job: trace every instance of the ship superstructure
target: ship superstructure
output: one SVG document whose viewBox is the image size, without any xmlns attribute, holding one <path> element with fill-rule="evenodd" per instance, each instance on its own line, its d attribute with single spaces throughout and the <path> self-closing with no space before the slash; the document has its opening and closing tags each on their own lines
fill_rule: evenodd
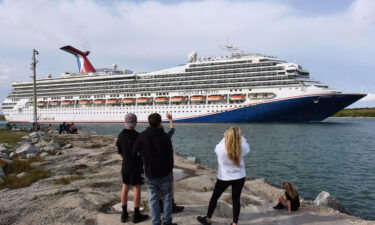
<svg viewBox="0 0 375 225">
<path fill-rule="evenodd" d="M 254 122 L 277 121 L 321 121 L 363 97 L 366 94 L 345 94 L 310 78 L 309 72 L 297 64 L 283 61 L 274 57 L 257 54 L 246 54 L 239 52 L 232 46 L 225 47 L 233 53 L 229 56 L 221 57 L 197 58 L 195 51 L 189 55 L 189 62 L 185 65 L 148 73 L 133 73 L 128 70 L 118 70 L 116 65 L 110 69 L 95 69 L 87 58 L 88 52 L 82 52 L 70 46 L 66 46 L 61 49 L 76 55 L 80 73 L 64 73 L 61 77 L 41 79 L 37 81 L 37 88 L 38 122 L 47 123 L 76 122 L 123 122 L 125 114 L 132 112 L 136 114 L 140 122 L 146 122 L 150 113 L 157 112 L 164 115 L 171 112 L 177 122 Z M 33 122 L 32 93 L 32 82 L 17 82 L 12 84 L 11 92 L 2 105 L 6 120 L 10 122 Z"/>
</svg>

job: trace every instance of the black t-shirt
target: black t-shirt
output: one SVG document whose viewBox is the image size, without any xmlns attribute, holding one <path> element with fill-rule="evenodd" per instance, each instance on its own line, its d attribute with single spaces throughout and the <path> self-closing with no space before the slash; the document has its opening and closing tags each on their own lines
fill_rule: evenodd
<svg viewBox="0 0 375 225">
<path fill-rule="evenodd" d="M 119 135 L 116 144 L 118 149 L 118 153 L 122 155 L 123 159 L 123 173 L 128 174 L 143 173 L 143 163 L 141 158 L 138 154 L 134 154 L 133 151 L 133 146 L 139 134 L 137 131 L 133 130 L 124 129 Z"/>
<path fill-rule="evenodd" d="M 300 206 L 300 202 L 298 193 L 297 195 L 293 200 L 291 197 L 286 191 L 285 194 L 287 201 L 290 201 L 291 203 L 291 209 L 292 211 L 296 211 Z"/>
</svg>

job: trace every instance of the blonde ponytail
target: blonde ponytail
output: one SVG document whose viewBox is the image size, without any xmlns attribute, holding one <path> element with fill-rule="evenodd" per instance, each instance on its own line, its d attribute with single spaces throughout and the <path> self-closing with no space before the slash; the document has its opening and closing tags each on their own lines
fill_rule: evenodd
<svg viewBox="0 0 375 225">
<path fill-rule="evenodd" d="M 242 153 L 241 142 L 242 144 L 242 139 L 239 127 L 229 127 L 224 134 L 226 151 L 229 159 L 233 162 L 234 165 L 240 168 L 241 167 L 240 162 L 241 157 Z"/>
</svg>

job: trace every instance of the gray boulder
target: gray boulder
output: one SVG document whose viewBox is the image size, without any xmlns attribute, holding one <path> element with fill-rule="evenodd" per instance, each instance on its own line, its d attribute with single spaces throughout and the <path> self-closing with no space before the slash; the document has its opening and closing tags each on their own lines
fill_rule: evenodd
<svg viewBox="0 0 375 225">
<path fill-rule="evenodd" d="M 2 167 L 0 167 L 0 178 L 6 177 L 5 176 L 5 175 Z"/>
<path fill-rule="evenodd" d="M 74 147 L 71 145 L 73 144 L 67 144 L 63 146 L 62 149 L 66 149 Z"/>
<path fill-rule="evenodd" d="M 19 179 L 20 178 L 26 175 L 26 172 L 23 172 L 16 175 Z"/>
<path fill-rule="evenodd" d="M 39 138 L 40 137 L 39 133 L 35 132 L 33 132 L 28 135 L 30 138 Z"/>
<path fill-rule="evenodd" d="M 40 157 L 44 157 L 43 158 L 49 155 L 48 154 L 47 152 L 42 152 L 40 155 Z"/>
<path fill-rule="evenodd" d="M 0 152 L 3 151 L 7 150 L 7 148 L 5 146 L 1 145 L 0 146 Z"/>
<path fill-rule="evenodd" d="M 25 144 L 24 144 L 17 148 L 16 151 L 17 154 L 28 153 L 26 154 L 38 153 L 40 150 L 41 149 L 37 146 L 32 145 L 28 143 L 27 143 Z"/>
<path fill-rule="evenodd" d="M 314 204 L 318 206 L 329 207 L 339 211 L 340 212 L 348 214 L 348 212 L 340 202 L 336 199 L 329 193 L 325 191 L 322 191 L 315 199 L 313 202 L 314 202 Z"/>
<path fill-rule="evenodd" d="M 54 143 L 50 143 L 43 149 L 46 151 L 51 151 L 60 149 L 60 145 L 57 143 L 52 142 Z"/>
</svg>

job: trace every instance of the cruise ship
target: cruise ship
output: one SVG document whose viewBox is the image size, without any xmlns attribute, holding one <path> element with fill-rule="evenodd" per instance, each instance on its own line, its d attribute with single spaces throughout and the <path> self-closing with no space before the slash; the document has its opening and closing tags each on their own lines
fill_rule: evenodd
<svg viewBox="0 0 375 225">
<path fill-rule="evenodd" d="M 116 65 L 108 69 L 95 69 L 87 57 L 90 52 L 83 52 L 71 46 L 65 46 L 60 49 L 74 55 L 77 59 L 79 72 L 75 73 L 64 73 L 59 77 L 50 77 L 37 80 L 37 122 L 42 123 L 60 123 L 65 122 L 88 123 L 122 123 L 127 112 L 137 114 L 139 122 L 147 122 L 148 115 L 156 112 L 160 114 L 166 119 L 166 114 L 172 114 L 175 122 L 204 123 L 270 122 L 298 122 L 321 121 L 367 95 L 356 93 L 343 93 L 311 78 L 308 71 L 304 69 L 298 64 L 284 61 L 275 57 L 258 54 L 243 53 L 233 46 L 223 46 L 230 53 L 223 57 L 216 57 L 198 58 L 197 53 L 193 52 L 188 55 L 188 63 L 175 67 L 147 73 L 134 73 L 129 70 L 119 70 Z M 13 82 L 11 91 L 2 104 L 1 107 L 7 121 L 13 123 L 34 123 L 33 104 L 33 82 Z"/>
</svg>

